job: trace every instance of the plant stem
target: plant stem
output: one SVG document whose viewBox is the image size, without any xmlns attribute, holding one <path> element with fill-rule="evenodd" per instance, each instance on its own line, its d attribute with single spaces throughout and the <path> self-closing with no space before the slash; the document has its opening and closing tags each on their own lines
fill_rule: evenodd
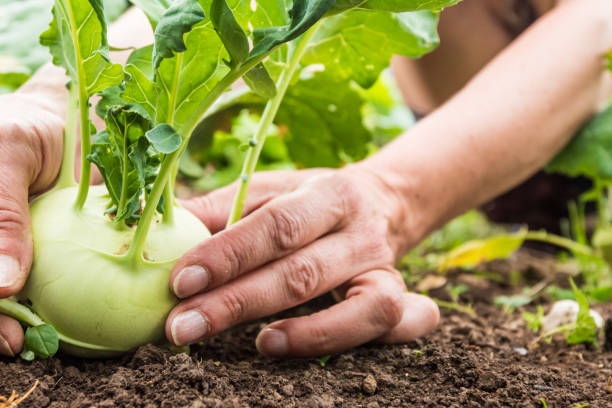
<svg viewBox="0 0 612 408">
<path fill-rule="evenodd" d="M 74 174 L 75 168 L 75 158 L 77 131 L 78 94 L 76 84 L 71 83 L 69 94 L 63 143 L 63 152 L 61 168 L 57 183 L 54 189 L 61 189 L 76 186 Z"/>
<path fill-rule="evenodd" d="M 75 210 L 80 211 L 84 205 L 88 194 L 91 175 L 91 166 L 87 159 L 87 155 L 90 153 L 91 147 L 90 122 L 89 119 L 89 99 L 86 84 L 86 77 L 84 69 L 83 59 L 81 52 L 78 30 L 71 5 L 63 9 L 64 13 L 69 19 L 71 26 L 72 39 L 74 44 L 75 55 L 77 76 L 77 83 L 72 85 L 78 87 L 78 103 L 80 112 L 81 148 L 81 174 L 79 182 L 79 189 L 75 205 Z"/>
<path fill-rule="evenodd" d="M 547 243 L 564 248 L 572 252 L 581 254 L 591 256 L 595 255 L 595 252 L 589 247 L 576 242 L 570 239 L 553 234 L 548 233 L 545 231 L 528 231 L 525 236 L 525 240 L 537 241 Z"/>
<path fill-rule="evenodd" d="M 299 43 L 290 56 L 288 67 L 282 72 L 277 83 L 277 94 L 271 99 L 267 103 L 255 134 L 247 152 L 240 178 L 238 190 L 234 198 L 229 218 L 227 224 L 228 227 L 240 220 L 243 212 L 250 183 L 260 155 L 264 145 L 267 133 L 275 118 L 293 77 L 296 72 L 300 62 L 305 53 L 310 42 L 314 36 L 321 22 L 314 25 L 311 29 L 304 34 Z"/>
<path fill-rule="evenodd" d="M 450 310 L 455 310 L 462 313 L 472 316 L 475 316 L 475 313 L 471 305 L 469 305 L 465 306 L 455 302 L 450 302 L 438 299 L 437 298 L 433 298 L 434 301 L 438 306 L 443 307 Z"/>
<path fill-rule="evenodd" d="M 168 183 L 173 164 L 178 158 L 180 154 L 180 149 L 173 153 L 168 155 L 163 159 L 160 171 L 153 186 L 138 224 L 135 234 L 130 247 L 125 257 L 135 263 L 139 263 L 143 257 L 144 245 L 160 199 Z"/>
<path fill-rule="evenodd" d="M 27 307 L 13 300 L 7 299 L 0 299 L 0 313 L 14 318 L 33 327 L 44 324 L 44 321 Z"/>
</svg>

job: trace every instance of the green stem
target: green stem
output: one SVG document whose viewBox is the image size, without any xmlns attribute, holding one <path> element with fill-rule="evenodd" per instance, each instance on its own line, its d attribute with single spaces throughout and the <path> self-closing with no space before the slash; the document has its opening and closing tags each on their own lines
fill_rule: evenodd
<svg viewBox="0 0 612 408">
<path fill-rule="evenodd" d="M 27 307 L 13 300 L 7 299 L 0 299 L 0 314 L 6 315 L 11 317 L 30 326 L 34 327 L 45 323 L 40 317 L 33 312 Z"/>
<path fill-rule="evenodd" d="M 130 248 L 124 257 L 136 264 L 140 263 L 143 258 L 144 247 L 149 230 L 159 202 L 168 182 L 174 162 L 178 159 L 180 153 L 180 149 L 175 152 L 166 156 L 163 161 L 158 175 L 146 203 L 133 239 Z"/>
<path fill-rule="evenodd" d="M 121 193 L 117 211 L 118 214 L 121 213 L 126 205 L 128 186 L 128 165 L 129 161 L 128 154 L 127 137 L 128 139 L 127 131 L 127 127 L 124 133 L 123 138 L 124 142 L 123 151 L 123 163 L 122 176 Z"/>
<path fill-rule="evenodd" d="M 277 94 L 271 99 L 267 103 L 258 126 L 247 153 L 240 178 L 238 190 L 235 195 L 227 225 L 228 227 L 240 220 L 243 212 L 250 183 L 260 155 L 264 145 L 267 133 L 275 118 L 293 77 L 297 70 L 300 62 L 307 49 L 308 45 L 314 36 L 321 22 L 319 22 L 306 32 L 301 40 L 291 55 L 287 69 L 283 70 L 277 84 Z"/>
<path fill-rule="evenodd" d="M 475 316 L 475 313 L 471 305 L 465 306 L 455 302 L 450 302 L 438 299 L 433 297 L 434 302 L 439 306 L 450 310 L 454 310 L 471 316 Z"/>
<path fill-rule="evenodd" d="M 90 122 L 89 119 L 89 100 L 86 85 L 86 78 L 78 33 L 78 29 L 72 8 L 73 7 L 69 6 L 63 9 L 64 14 L 68 17 L 71 27 L 72 38 L 74 45 L 77 75 L 78 99 L 78 103 L 80 112 L 81 148 L 81 174 L 79 182 L 79 189 L 75 204 L 75 208 L 78 212 L 83 208 L 88 194 L 91 175 L 91 166 L 87 159 L 87 155 L 90 153 L 91 147 Z"/>
<path fill-rule="evenodd" d="M 77 133 L 78 94 L 76 85 L 73 82 L 70 87 L 68 103 L 67 107 L 66 124 L 64 133 L 63 148 L 63 154 L 61 168 L 58 181 L 54 189 L 61 189 L 76 186 L 74 174 L 75 168 L 75 157 Z"/>
<path fill-rule="evenodd" d="M 591 256 L 595 255 L 595 252 L 589 247 L 585 245 L 580 244 L 570 239 L 566 238 L 553 234 L 548 233 L 545 231 L 528 231 L 525 236 L 525 240 L 537 241 L 546 243 L 561 247 L 575 253 Z"/>
<path fill-rule="evenodd" d="M 164 205 L 163 222 L 167 224 L 172 224 L 174 220 L 174 190 L 173 175 L 174 171 L 171 171 L 163 193 L 164 201 Z"/>
</svg>

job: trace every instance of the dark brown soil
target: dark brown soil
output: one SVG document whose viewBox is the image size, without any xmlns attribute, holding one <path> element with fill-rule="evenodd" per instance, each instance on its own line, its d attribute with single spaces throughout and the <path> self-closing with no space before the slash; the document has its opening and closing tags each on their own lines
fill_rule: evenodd
<svg viewBox="0 0 612 408">
<path fill-rule="evenodd" d="M 612 391 L 607 383 L 612 375 L 612 344 L 601 347 L 567 346 L 561 340 L 524 352 L 534 335 L 526 329 L 520 313 L 508 314 L 491 304 L 492 295 L 512 291 L 508 285 L 476 279 L 464 299 L 474 301 L 476 317 L 445 311 L 439 328 L 427 338 L 402 346 L 368 345 L 331 358 L 324 368 L 315 360 L 275 361 L 258 356 L 253 342 L 263 322 L 257 322 L 233 329 L 192 350 L 191 355 L 173 353 L 153 346 L 142 347 L 135 354 L 112 361 L 83 361 L 64 356 L 32 363 L 0 358 L 0 395 L 9 396 L 13 390 L 23 393 L 39 379 L 40 385 L 20 407 L 314 407 L 540 407 L 544 398 L 549 407 L 570 408 L 587 402 L 590 407 L 612 407 Z M 533 276 L 533 262 L 519 257 L 513 262 L 489 264 L 486 270 L 502 273 L 518 268 Z M 612 304 L 596 307 L 604 317 L 612 317 Z M 455 279 L 469 281 L 464 275 L 455 274 Z"/>
</svg>

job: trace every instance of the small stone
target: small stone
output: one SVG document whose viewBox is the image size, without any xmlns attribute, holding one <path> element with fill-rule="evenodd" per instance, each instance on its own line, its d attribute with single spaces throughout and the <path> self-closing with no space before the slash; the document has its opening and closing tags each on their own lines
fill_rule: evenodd
<svg viewBox="0 0 612 408">
<path fill-rule="evenodd" d="M 377 387 L 377 383 L 375 379 L 372 375 L 368 374 L 364 379 L 362 385 L 363 392 L 369 395 L 374 394 L 376 391 Z"/>
<path fill-rule="evenodd" d="M 294 388 L 292 384 L 288 384 L 284 386 L 283 386 L 281 390 L 284 395 L 288 396 L 292 396 L 294 392 Z"/>
<path fill-rule="evenodd" d="M 373 401 L 369 403 L 368 403 L 366 407 L 367 408 L 380 408 L 380 406 L 377 401 Z"/>
<path fill-rule="evenodd" d="M 525 356 L 527 353 L 528 352 L 526 348 L 522 347 L 514 347 L 513 350 L 517 353 L 523 356 Z"/>
</svg>

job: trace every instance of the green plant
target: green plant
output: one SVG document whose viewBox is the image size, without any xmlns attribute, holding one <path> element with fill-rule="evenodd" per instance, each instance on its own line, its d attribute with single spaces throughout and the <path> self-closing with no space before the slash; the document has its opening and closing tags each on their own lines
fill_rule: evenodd
<svg viewBox="0 0 612 408">
<path fill-rule="evenodd" d="M 22 303 L 9 299 L 0 300 L 0 313 L 8 314 L 31 326 L 27 331 L 24 358 L 52 356 L 58 344 L 65 351 L 82 356 L 107 356 L 128 351 L 141 344 L 162 341 L 164 318 L 177 301 L 168 288 L 169 273 L 178 256 L 210 235 L 204 225 L 175 202 L 174 188 L 180 160 L 192 136 L 220 106 L 236 106 L 241 99 L 227 89 L 241 77 L 249 88 L 245 93 L 265 104 L 261 119 L 247 145 L 247 154 L 229 225 L 240 218 L 251 177 L 273 123 L 284 102 L 294 135 L 315 124 L 318 119 L 334 131 L 319 135 L 334 139 L 327 144 L 335 150 L 327 157 L 367 154 L 370 135 L 364 127 L 352 133 L 350 96 L 356 85 L 366 88 L 374 84 L 394 52 L 417 57 L 437 46 L 436 12 L 402 13 L 409 10 L 441 8 L 457 0 L 415 1 L 404 3 L 383 0 L 359 2 L 359 11 L 331 0 L 294 1 L 289 11 L 281 0 L 174 0 L 134 0 L 146 12 L 155 32 L 155 44 L 134 51 L 125 67 L 110 62 L 105 13 L 102 1 L 55 0 L 51 27 L 41 35 L 41 42 L 50 48 L 55 64 L 64 68 L 70 77 L 63 160 L 57 186 L 30 204 L 34 239 L 34 263 L 28 282 L 19 297 Z M 106 129 L 97 131 L 90 122 L 89 100 L 97 92 L 103 96 L 95 111 L 106 120 Z M 74 152 L 79 124 L 81 141 L 81 176 L 78 184 L 73 180 Z M 311 101 L 313 115 L 297 117 L 291 99 Z M 92 163 L 99 167 L 105 186 L 89 187 Z M 316 83 L 316 89 L 335 88 L 333 103 L 319 93 L 305 93 Z M 338 37 L 348 44 L 343 53 L 336 52 Z M 313 65 L 325 68 L 314 75 L 307 68 Z M 303 136 L 295 138 L 294 143 L 306 143 Z M 380 40 L 388 41 L 387 47 L 380 47 Z M 366 61 L 360 52 L 373 57 Z M 344 132 L 344 139 L 334 138 Z"/>
</svg>

